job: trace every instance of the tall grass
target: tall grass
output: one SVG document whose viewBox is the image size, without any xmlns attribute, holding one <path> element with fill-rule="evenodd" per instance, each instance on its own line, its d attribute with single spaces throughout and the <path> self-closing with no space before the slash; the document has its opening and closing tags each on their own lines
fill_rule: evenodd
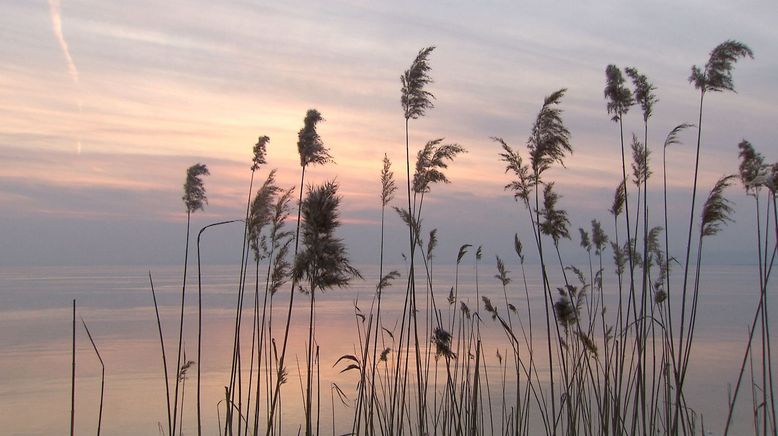
<svg viewBox="0 0 778 436">
<path fill-rule="evenodd" d="M 191 215 L 198 210 L 202 210 L 207 202 L 206 192 L 202 178 L 203 176 L 210 175 L 206 165 L 199 163 L 188 168 L 184 185 L 184 194 L 182 198 L 186 208 L 187 219 L 185 251 L 182 284 L 181 304 L 179 328 L 178 347 L 176 362 L 176 374 L 172 420 L 171 435 L 175 435 L 176 431 L 176 420 L 178 409 L 178 395 L 180 380 L 180 376 L 179 371 L 182 365 L 181 356 L 183 342 L 184 320 L 184 314 L 186 289 L 190 232 Z"/>
<path fill-rule="evenodd" d="M 338 235 L 340 198 L 336 182 L 304 188 L 307 167 L 333 161 L 316 128 L 323 118 L 315 108 L 308 111 L 298 137 L 300 184 L 291 189 L 278 188 L 272 170 L 252 200 L 254 173 L 263 164 L 267 137 L 261 137 L 255 149 L 247 208 L 230 379 L 225 398 L 223 434 L 289 434 L 299 425 L 281 420 L 282 407 L 304 410 L 298 432 L 313 435 L 321 431 L 321 384 L 329 385 L 333 434 L 441 434 L 654 435 L 699 434 L 705 423 L 693 408 L 686 385 L 703 294 L 700 286 L 706 246 L 731 218 L 732 210 L 725 193 L 735 176 L 723 176 L 712 187 L 701 208 L 695 207 L 701 147 L 702 103 L 706 93 L 733 90 L 731 71 L 736 60 L 753 55 L 745 44 L 729 40 L 713 50 L 705 68 L 693 67 L 691 81 L 701 94 L 690 211 L 681 280 L 671 281 L 672 265 L 679 263 L 670 248 L 667 175 L 668 154 L 692 125 L 681 123 L 667 134 L 662 147 L 662 182 L 655 181 L 648 125 L 658 101 L 654 84 L 634 67 L 624 69 L 633 89 L 615 64 L 605 67 L 606 114 L 619 126 L 615 149 L 621 152 L 621 175 L 611 208 L 613 231 L 594 218 L 578 230 L 583 266 L 570 263 L 563 248 L 575 228 L 558 189 L 567 179 L 554 179 L 573 152 L 573 139 L 562 108 L 567 88 L 556 89 L 543 99 L 536 115 L 530 121 L 524 150 L 496 136 L 498 159 L 509 178 L 505 188 L 519 206 L 517 221 L 527 225 L 513 236 L 514 261 L 495 256 L 496 275 L 485 283 L 480 275 L 485 251 L 475 240 L 457 240 L 458 252 L 437 254 L 438 230 L 424 228 L 424 204 L 436 183 L 450 183 L 445 171 L 466 149 L 439 138 L 420 143 L 412 166 L 411 120 L 420 120 L 433 106 L 430 57 L 435 47 L 421 49 L 401 78 L 401 102 L 405 124 L 406 196 L 401 206 L 393 204 L 397 188 L 387 154 L 380 169 L 380 218 L 377 281 L 366 312 L 355 302 L 354 350 L 333 362 L 354 376 L 354 393 L 320 377 L 328 354 L 321 354 L 317 337 L 317 302 L 330 288 L 348 285 L 360 277 Z M 775 406 L 767 286 L 778 245 L 778 213 L 775 206 L 776 170 L 745 142 L 741 144 L 740 179 L 756 201 L 759 298 L 725 428 L 729 432 L 740 387 L 750 361 L 754 398 L 755 433 L 775 434 Z M 288 345 L 296 293 L 302 290 L 308 296 L 304 364 L 298 363 L 300 399 L 281 399 L 281 386 L 288 382 Z M 385 272 L 386 208 L 392 206 L 407 229 L 405 293 L 397 296 L 384 292 L 401 276 L 398 271 Z M 250 344 L 241 344 L 241 320 L 250 252 L 254 255 L 254 295 Z M 168 431 L 174 435 L 183 423 L 184 363 L 178 356 L 172 415 L 168 410 Z M 283 334 L 273 329 L 273 295 L 286 282 L 291 283 Z M 633 134 L 630 179 L 624 127 L 630 108 L 638 104 L 643 135 Z M 454 266 L 453 283 L 443 285 L 443 299 L 432 271 L 435 256 L 450 258 Z M 296 231 L 283 230 L 294 189 L 299 189 Z M 460 290 L 471 261 L 476 300 Z M 399 313 L 394 320 L 384 310 L 388 297 L 397 298 Z M 536 268 L 526 265 L 524 239 L 540 261 Z M 198 337 L 198 430 L 201 434 L 199 371 L 201 330 Z M 249 356 L 248 384 L 242 378 L 241 353 Z M 493 345 L 481 332 L 498 332 L 502 342 Z M 200 237 L 204 229 L 233 220 L 206 225 L 198 236 L 198 281 L 200 285 Z M 348 409 L 349 421 L 336 423 L 337 409 Z M 160 319 L 157 314 L 166 378 L 167 366 Z M 662 192 L 662 204 L 651 204 L 652 193 Z M 535 299 L 542 299 L 542 314 L 533 313 Z M 662 210 L 662 226 L 649 221 Z M 187 218 L 199 205 L 187 203 Z M 533 289 L 528 278 L 536 278 L 540 289 Z M 178 348 L 183 330 L 183 299 Z"/>
</svg>

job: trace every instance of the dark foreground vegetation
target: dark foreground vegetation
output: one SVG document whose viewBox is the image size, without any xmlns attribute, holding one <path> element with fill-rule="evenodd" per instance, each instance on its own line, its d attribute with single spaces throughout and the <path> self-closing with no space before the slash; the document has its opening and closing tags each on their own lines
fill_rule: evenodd
<svg viewBox="0 0 778 436">
<path fill-rule="evenodd" d="M 340 198 L 336 181 L 306 186 L 306 172 L 333 160 L 316 128 L 323 116 L 315 109 L 308 110 L 299 133 L 300 183 L 291 189 L 277 186 L 275 170 L 269 171 L 255 190 L 255 177 L 265 165 L 269 137 L 261 136 L 254 147 L 245 217 L 211 224 L 197 232 L 198 345 L 195 360 L 188 360 L 182 346 L 185 294 L 188 290 L 185 261 L 175 362 L 169 361 L 157 312 L 167 407 L 159 431 L 169 435 L 182 434 L 184 394 L 196 395 L 198 436 L 214 405 L 201 405 L 202 320 L 200 238 L 211 227 L 240 221 L 245 226 L 235 312 L 231 372 L 225 376 L 225 392 L 218 418 L 220 432 L 225 435 L 322 434 L 322 393 L 330 395 L 333 407 L 348 409 L 353 419 L 332 434 L 492 434 L 607 435 L 704 434 L 710 430 L 686 400 L 687 380 L 697 325 L 704 246 L 729 221 L 732 210 L 724 191 L 739 180 L 753 199 L 757 219 L 754 245 L 759 257 L 758 303 L 752 319 L 736 384 L 731 390 L 726 426 L 714 432 L 731 435 L 735 406 L 751 409 L 754 434 L 777 434 L 767 289 L 778 246 L 778 217 L 775 199 L 778 165 L 767 164 L 745 139 L 739 145 L 739 174 L 722 176 L 702 199 L 696 196 L 706 97 L 734 90 L 732 74 L 736 61 L 753 56 L 749 47 L 737 41 L 726 41 L 713 49 L 706 64 L 692 67 L 689 81 L 699 92 L 699 117 L 695 124 L 680 123 L 660 141 L 649 139 L 649 125 L 658 96 L 650 80 L 635 68 L 606 67 L 604 96 L 608 115 L 614 122 L 614 144 L 620 147 L 622 166 L 610 211 L 613 222 L 593 221 L 575 234 L 590 261 L 582 268 L 565 263 L 559 248 L 560 240 L 571 238 L 571 225 L 547 170 L 562 163 L 573 150 L 562 110 L 566 89 L 553 90 L 542 102 L 522 151 L 494 136 L 495 150 L 510 180 L 504 188 L 518 204 L 517 215 L 531 224 L 532 234 L 514 235 L 516 259 L 496 259 L 496 275 L 503 297 L 493 300 L 477 293 L 477 308 L 459 298 L 458 266 L 470 253 L 477 267 L 483 261 L 481 247 L 461 246 L 457 258 L 457 273 L 450 289 L 433 288 L 431 268 L 438 232 L 422 228 L 424 201 L 436 184 L 449 182 L 444 170 L 466 149 L 438 138 L 412 151 L 409 130 L 433 108 L 430 61 L 434 47 L 422 48 L 400 79 L 405 134 L 404 180 L 398 182 L 386 156 L 380 174 L 381 238 L 375 252 L 380 274 L 368 310 L 356 312 L 355 353 L 341 356 L 334 362 L 322 362 L 317 341 L 316 300 L 320 294 L 361 277 L 338 234 Z M 684 131 L 697 131 L 690 210 L 683 252 L 669 253 L 666 161 Z M 290 327 L 294 305 L 307 308 L 308 325 L 300 381 L 304 402 L 304 422 L 282 422 L 280 408 L 299 399 L 282 399 L 282 386 L 290 381 Z M 397 212 L 407 226 L 406 270 L 400 272 L 384 268 L 384 217 Z M 189 251 L 189 218 L 207 203 L 203 177 L 209 174 L 206 166 L 198 163 L 187 170 L 183 199 L 187 214 L 186 255 Z M 334 364 L 355 376 L 354 392 L 321 380 L 321 366 Z M 383 291 L 391 285 L 404 289 L 399 319 L 389 319 L 382 313 Z M 505 341 L 495 350 L 482 345 L 481 328 L 486 325 L 499 328 Z M 643 119 L 643 133 L 625 139 L 623 119 L 634 111 Z M 606 308 L 604 275 L 616 273 L 617 305 Z M 661 178 L 662 204 L 649 203 L 649 177 Z M 545 311 L 533 313 L 529 304 L 530 294 L 543 295 Z M 539 266 L 525 269 L 525 249 L 540 258 Z M 288 306 L 274 307 L 274 294 L 289 292 Z M 529 289 L 528 275 L 540 276 L 543 289 Z M 197 368 L 194 393 L 185 389 L 193 368 Z M 664 222 L 649 223 L 649 211 L 660 211 Z M 521 272 L 516 287 L 508 267 Z M 295 226 L 285 224 L 293 213 L 297 218 Z M 149 279 L 156 309 L 156 296 L 150 274 Z M 240 341 L 249 330 L 252 342 Z M 744 398 L 744 390 L 751 392 L 750 405 Z M 244 320 L 244 309 L 254 314 Z"/>
</svg>

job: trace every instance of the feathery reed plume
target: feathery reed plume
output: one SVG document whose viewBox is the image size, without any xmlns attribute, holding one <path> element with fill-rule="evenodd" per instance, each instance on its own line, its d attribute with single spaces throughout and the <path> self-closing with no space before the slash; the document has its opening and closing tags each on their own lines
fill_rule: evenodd
<svg viewBox="0 0 778 436">
<path fill-rule="evenodd" d="M 588 286 L 586 281 L 584 275 L 583 271 L 577 267 L 573 265 L 572 265 L 565 267 L 565 271 L 566 270 L 572 271 L 583 287 L 584 286 Z"/>
<path fill-rule="evenodd" d="M 429 234 L 427 246 L 427 262 L 431 261 L 433 257 L 433 251 L 437 246 L 438 242 L 437 233 L 437 229 L 432 229 Z"/>
<path fill-rule="evenodd" d="M 644 122 L 648 120 L 653 113 L 653 105 L 658 102 L 658 98 L 654 94 L 656 87 L 650 82 L 646 76 L 642 74 L 634 67 L 625 67 L 625 73 L 629 76 L 633 83 L 634 88 L 634 100 L 641 106 Z"/>
<path fill-rule="evenodd" d="M 196 363 L 192 360 L 187 360 L 185 349 L 183 355 L 183 362 L 178 371 L 178 382 L 180 382 L 182 387 L 181 394 L 181 408 L 179 418 L 179 435 L 183 435 L 183 426 L 185 387 L 186 381 L 188 378 L 188 370 Z"/>
<path fill-rule="evenodd" d="M 616 267 L 616 274 L 620 276 L 624 273 L 624 269 L 626 261 L 624 250 L 616 242 L 611 242 L 611 246 L 613 254 L 614 263 Z"/>
<path fill-rule="evenodd" d="M 465 318 L 470 319 L 471 317 L 471 312 L 469 307 L 464 301 L 460 301 L 460 309 L 465 317 Z"/>
<path fill-rule="evenodd" d="M 764 158 L 760 153 L 756 152 L 750 142 L 744 139 L 738 144 L 740 161 L 739 168 L 739 173 L 740 179 L 748 193 L 757 188 L 764 182 Z"/>
<path fill-rule="evenodd" d="M 287 258 L 290 246 L 294 239 L 292 231 L 283 231 L 282 228 L 290 212 L 290 208 L 291 196 L 294 189 L 290 188 L 277 198 L 271 229 L 271 240 L 277 240 L 277 251 L 273 265 L 270 280 L 269 292 L 274 295 L 282 285 L 286 282 L 289 277 L 291 266 Z"/>
<path fill-rule="evenodd" d="M 394 174 L 391 170 L 391 162 L 385 153 L 383 160 L 383 165 L 380 177 L 382 187 L 381 194 L 381 202 L 383 207 L 389 204 L 392 200 L 397 189 L 397 187 L 394 178 Z"/>
<path fill-rule="evenodd" d="M 392 271 L 384 276 L 383 271 L 385 208 L 392 200 L 397 189 L 394 178 L 394 174 L 391 170 L 391 162 L 386 154 L 384 154 L 382 169 L 380 174 L 381 188 L 381 221 L 379 255 L 379 282 L 376 287 L 376 293 L 377 305 L 374 329 L 372 325 L 372 317 L 365 340 L 365 358 L 366 360 L 371 339 L 371 330 L 373 346 L 369 378 L 369 399 L 367 409 L 368 414 L 367 423 L 369 433 L 374 433 L 374 406 L 376 398 L 376 390 L 375 386 L 378 343 L 380 332 L 382 301 L 383 289 L 391 285 L 391 281 L 399 277 L 399 272 Z M 368 366 L 366 361 L 361 376 L 358 403 L 362 402 L 366 386 L 365 371 Z M 430 235 L 428 251 L 428 258 L 432 258 L 432 246 L 437 240 L 433 231 Z M 361 416 L 358 406 L 355 410 L 355 432 L 359 433 L 359 428 Z"/>
<path fill-rule="evenodd" d="M 589 351 L 592 355 L 596 357 L 598 355 L 598 351 L 596 343 L 587 334 L 582 331 L 575 332 L 587 351 Z"/>
<path fill-rule="evenodd" d="M 309 109 L 304 119 L 304 126 L 298 133 L 298 151 L 301 167 L 300 194 L 299 192 L 297 226 L 295 234 L 295 244 L 294 255 L 297 256 L 299 244 L 299 234 L 301 222 L 301 211 L 303 188 L 305 181 L 305 173 L 308 165 L 322 165 L 333 160 L 316 129 L 319 122 L 324 120 L 321 114 L 317 109 Z M 290 296 L 284 332 L 284 338 L 278 360 L 279 376 L 272 394 L 272 398 L 268 415 L 266 436 L 270 436 L 273 429 L 273 420 L 280 393 L 282 379 L 280 375 L 285 361 L 296 285 L 296 280 L 292 279 Z"/>
<path fill-rule="evenodd" d="M 260 136 L 257 143 L 253 146 L 253 154 L 251 170 L 255 171 L 261 167 L 259 166 L 266 164 L 266 150 L 267 144 L 271 139 L 267 136 Z"/>
<path fill-rule="evenodd" d="M 335 236 L 335 231 L 340 224 L 338 210 L 341 198 L 336 194 L 338 186 L 333 180 L 317 187 L 309 187 L 305 200 L 301 204 L 302 221 L 301 225 L 302 235 L 302 250 L 296 257 L 293 272 L 294 281 L 307 280 L 311 299 L 309 321 L 307 381 L 306 396 L 306 435 L 312 434 L 312 371 L 315 294 L 317 290 L 324 291 L 333 287 L 343 287 L 348 285 L 353 278 L 361 278 L 359 271 L 350 264 L 346 247 L 342 240 Z"/>
<path fill-rule="evenodd" d="M 192 360 L 187 360 L 184 358 L 185 362 L 182 365 L 179 372 L 179 377 L 182 381 L 186 379 L 187 379 L 187 375 L 189 368 L 190 368 L 196 363 Z M 184 352 L 184 356 L 185 358 L 185 354 Z"/>
<path fill-rule="evenodd" d="M 640 73 L 635 68 L 629 67 L 624 70 L 632 80 L 634 88 L 634 99 L 641 106 L 644 124 L 644 136 L 641 144 L 633 134 L 633 172 L 635 176 L 634 180 L 638 189 L 638 202 L 634 234 L 636 246 L 638 238 L 638 224 L 640 220 L 640 212 L 641 186 L 643 191 L 643 236 L 644 240 L 643 251 L 643 262 L 651 262 L 646 241 L 649 224 L 647 182 L 650 173 L 648 161 L 649 154 L 648 139 L 648 120 L 653 112 L 653 105 L 658 101 L 654 93 L 655 87 L 648 80 L 646 76 Z M 636 341 L 638 348 L 638 373 L 637 394 L 642 405 L 646 402 L 646 384 L 645 369 L 647 365 L 644 341 L 648 334 L 648 323 L 644 321 L 647 319 L 649 303 L 647 298 L 648 294 L 650 265 L 644 263 L 642 270 L 640 313 Z M 643 433 L 648 432 L 646 413 L 641 413 Z M 634 420 L 632 426 L 637 425 Z"/>
<path fill-rule="evenodd" d="M 689 82 L 702 92 L 713 92 L 734 91 L 734 85 L 732 77 L 732 70 L 738 59 L 747 57 L 753 59 L 753 52 L 748 46 L 738 41 L 732 40 L 728 40 L 716 46 L 710 53 L 710 58 L 703 68 L 697 66 L 693 66 L 689 78 Z"/>
<path fill-rule="evenodd" d="M 623 248 L 624 253 L 629 256 L 629 259 L 632 259 L 633 263 L 637 265 L 642 264 L 643 259 L 640 252 L 636 249 L 635 240 L 631 241 L 625 241 L 625 244 Z"/>
<path fill-rule="evenodd" d="M 723 193 L 725 189 L 731 185 L 736 176 L 732 175 L 728 175 L 721 178 L 716 182 L 713 189 L 711 190 L 702 210 L 702 223 L 701 232 L 702 236 L 712 236 L 718 233 L 722 225 L 733 221 L 730 216 L 733 211 L 730 201 L 724 197 Z"/>
<path fill-rule="evenodd" d="M 182 198 L 185 204 L 188 213 L 192 213 L 198 210 L 204 210 L 204 204 L 207 204 L 206 190 L 203 181 L 202 176 L 206 176 L 210 174 L 205 164 L 198 163 L 188 168 L 184 185 L 184 194 Z"/>
<path fill-rule="evenodd" d="M 614 199 L 611 207 L 609 210 L 610 213 L 616 217 L 620 215 L 624 209 L 624 205 L 626 197 L 626 187 L 624 181 L 622 180 L 616 189 L 614 195 Z"/>
<path fill-rule="evenodd" d="M 676 126 L 670 131 L 666 137 L 663 148 L 666 148 L 671 145 L 675 145 L 681 143 L 678 137 L 683 131 L 689 128 L 696 127 L 694 124 L 688 123 L 683 123 Z"/>
<path fill-rule="evenodd" d="M 647 243 L 648 251 L 653 254 L 662 253 L 659 245 L 659 236 L 663 229 L 661 226 L 655 226 L 649 231 L 647 239 Z"/>
<path fill-rule="evenodd" d="M 183 341 L 184 315 L 186 283 L 187 275 L 190 226 L 191 220 L 191 214 L 199 210 L 203 210 L 207 200 L 203 177 L 210 174 L 206 164 L 198 163 L 191 166 L 187 169 L 185 182 L 183 187 L 184 193 L 182 199 L 186 207 L 187 215 L 187 228 L 182 286 L 179 332 L 178 349 L 176 363 L 176 369 L 179 370 L 181 362 L 181 356 Z M 174 402 L 172 420 L 172 428 L 171 435 L 176 433 L 179 379 L 177 374 L 175 384 Z"/>
<path fill-rule="evenodd" d="M 272 170 L 268 175 L 266 180 L 257 192 L 254 199 L 251 204 L 248 220 L 248 238 L 256 259 L 262 259 L 266 255 L 268 250 L 262 234 L 262 229 L 273 221 L 274 198 L 280 190 L 275 184 L 275 178 L 276 170 Z"/>
<path fill-rule="evenodd" d="M 491 315 L 493 320 L 497 319 L 499 315 L 498 314 L 497 307 L 493 305 L 493 304 L 489 298 L 485 296 L 482 296 L 482 301 L 484 305 L 484 310 Z"/>
<path fill-rule="evenodd" d="M 591 251 L 592 245 L 588 232 L 583 229 L 584 228 L 579 228 L 580 242 L 580 246 L 586 250 L 587 251 Z"/>
<path fill-rule="evenodd" d="M 528 165 L 524 164 L 519 152 L 512 149 L 502 138 L 496 137 L 492 137 L 491 139 L 501 144 L 503 152 L 499 154 L 500 160 L 506 164 L 505 173 L 511 172 L 515 175 L 516 179 L 505 185 L 504 189 L 507 191 L 514 191 L 514 200 L 522 199 L 525 203 L 528 203 L 533 184 L 533 179 L 530 174 L 530 169 Z"/>
<path fill-rule="evenodd" d="M 511 272 L 506 269 L 506 268 L 504 263 L 500 257 L 496 255 L 496 262 L 498 273 L 494 277 L 498 279 L 501 282 L 502 286 L 507 286 L 511 282 L 511 278 L 507 275 Z"/>
<path fill-rule="evenodd" d="M 416 190 L 412 197 L 411 188 L 409 119 L 417 119 L 425 115 L 426 111 L 434 107 L 432 100 L 435 96 L 424 88 L 433 81 L 429 75 L 430 67 L 427 59 L 435 47 L 428 47 L 420 50 L 409 69 L 405 71 L 401 77 L 401 104 L 403 109 L 405 121 L 406 180 L 407 196 L 407 207 L 410 217 L 421 215 L 420 210 L 416 210 Z M 406 301 L 403 308 L 402 323 L 400 335 L 402 341 L 407 319 L 408 335 L 408 341 L 412 330 L 414 339 L 413 347 L 416 357 L 416 371 L 417 385 L 422 387 L 422 374 L 420 345 L 416 312 L 416 291 L 414 267 L 415 250 L 419 242 L 420 230 L 409 225 L 409 251 L 410 263 Z M 405 381 L 408 375 L 404 373 L 403 382 L 403 394 L 393 396 L 388 418 L 388 432 L 393 433 L 398 402 L 399 404 L 399 423 L 401 427 L 405 410 Z M 419 432 L 425 433 L 424 426 L 426 422 L 426 407 L 423 389 L 417 389 L 418 396 Z M 395 370 L 394 393 L 398 393 L 400 374 L 400 362 L 403 354 L 398 352 L 397 363 Z M 408 353 L 406 352 L 405 368 L 408 364 Z M 413 219 L 407 222 L 412 223 Z"/>
<path fill-rule="evenodd" d="M 517 255 L 522 263 L 524 263 L 523 245 L 519 238 L 517 233 L 515 233 L 514 236 L 514 250 Z"/>
<path fill-rule="evenodd" d="M 338 184 L 333 181 L 329 181 L 319 187 L 309 187 L 307 195 L 302 204 L 302 214 L 303 220 L 301 225 L 303 250 L 296 257 L 293 273 L 293 277 L 297 280 L 305 279 L 313 286 L 312 290 L 325 290 L 335 287 L 343 287 L 348 285 L 353 278 L 361 278 L 360 274 L 356 268 L 352 267 L 348 259 L 346 246 L 341 239 L 335 237 L 335 230 L 340 226 L 338 209 L 341 199 L 337 194 Z"/>
<path fill-rule="evenodd" d="M 691 201 L 689 215 L 682 291 L 681 328 L 679 336 L 679 349 L 683 348 L 684 330 L 684 324 L 686 317 L 686 299 L 688 288 L 688 278 L 690 270 L 692 233 L 693 233 L 700 155 L 702 136 L 702 123 L 704 98 L 707 92 L 713 92 L 734 91 L 734 84 L 732 78 L 732 70 L 737 59 L 746 57 L 753 58 L 753 53 L 749 47 L 742 43 L 732 40 L 727 40 L 714 48 L 710 53 L 709 60 L 703 68 L 692 66 L 689 82 L 700 91 L 697 139 Z M 677 433 L 678 423 L 678 417 L 681 412 L 681 399 L 683 378 L 680 379 L 675 394 L 675 404 L 671 430 Z M 684 359 L 688 361 L 688 353 L 685 357 L 679 352 L 677 367 L 681 367 Z"/>
<path fill-rule="evenodd" d="M 456 355 L 451 349 L 451 345 L 452 335 L 441 327 L 436 327 L 433 334 L 432 339 L 432 343 L 435 345 L 436 355 L 438 357 L 442 356 L 447 359 L 451 359 L 456 357 Z"/>
<path fill-rule="evenodd" d="M 419 245 L 421 240 L 421 220 L 414 218 L 411 214 L 407 209 L 401 208 L 394 206 L 393 208 L 395 211 L 401 218 L 406 225 L 412 232 L 414 240 L 416 245 Z"/>
<path fill-rule="evenodd" d="M 554 304 L 554 309 L 557 316 L 557 320 L 560 325 L 566 329 L 578 320 L 580 311 L 580 306 L 582 302 L 582 295 L 578 293 L 578 289 L 574 286 L 568 285 L 564 288 L 558 288 L 559 298 Z"/>
<path fill-rule="evenodd" d="M 332 161 L 332 158 L 317 131 L 317 127 L 318 123 L 324 120 L 320 112 L 315 109 L 309 109 L 304 119 L 304 126 L 298 133 L 298 143 L 297 143 L 301 166 L 305 167 L 311 164 L 315 164 L 322 165 Z"/>
<path fill-rule="evenodd" d="M 471 244 L 464 244 L 459 248 L 457 256 L 457 264 L 461 263 L 461 262 L 463 258 L 467 253 L 469 248 L 473 247 L 472 246 Z"/>
<path fill-rule="evenodd" d="M 650 152 L 644 144 L 638 140 L 637 136 L 633 133 L 631 147 L 633 160 L 632 164 L 633 176 L 633 183 L 638 186 L 640 186 L 645 183 L 652 174 L 648 165 L 648 159 Z"/>
<path fill-rule="evenodd" d="M 406 120 L 409 119 L 416 119 L 425 115 L 425 111 L 434 107 L 432 100 L 435 98 L 433 94 L 424 89 L 426 85 L 432 83 L 432 79 L 429 75 L 430 67 L 428 61 L 429 54 L 436 48 L 433 46 L 421 49 L 412 63 L 409 69 L 405 71 L 401 77 L 402 89 L 401 102 Z"/>
<path fill-rule="evenodd" d="M 381 278 L 377 287 L 377 291 L 380 292 L 384 289 L 390 287 L 392 283 L 392 281 L 397 279 L 400 277 L 400 273 L 394 269 L 388 273 Z"/>
<path fill-rule="evenodd" d="M 592 234 L 592 242 L 595 248 L 595 254 L 600 255 L 603 251 L 608 241 L 607 234 L 603 230 L 600 222 L 596 220 L 591 220 Z"/>
<path fill-rule="evenodd" d="M 570 142 L 570 132 L 564 125 L 561 117 L 562 111 L 558 106 L 567 90 L 563 88 L 554 92 L 545 98 L 542 106 L 533 125 L 531 134 L 528 140 L 528 147 L 530 154 L 531 165 L 534 175 L 533 183 L 538 183 L 540 175 L 556 161 L 564 167 L 563 159 L 566 153 L 572 153 L 572 148 Z"/>
<path fill-rule="evenodd" d="M 769 173 L 766 174 L 765 186 L 771 191 L 774 196 L 777 190 L 778 184 L 778 161 L 768 166 Z"/>
<path fill-rule="evenodd" d="M 606 86 L 604 90 L 604 96 L 607 101 L 606 107 L 609 115 L 612 114 L 612 121 L 619 122 L 634 103 L 632 92 L 624 85 L 625 81 L 621 71 L 616 65 L 611 64 L 606 67 Z"/>
<path fill-rule="evenodd" d="M 441 170 L 448 167 L 447 161 L 451 161 L 460 153 L 467 152 L 464 148 L 457 144 L 446 144 L 440 145 L 444 138 L 439 138 L 427 142 L 423 148 L 417 153 L 417 158 L 412 188 L 414 193 L 426 193 L 430 191 L 430 184 L 441 182 L 446 184 L 451 183 Z"/>
<path fill-rule="evenodd" d="M 559 195 L 553 191 L 554 183 L 552 182 L 545 185 L 543 193 L 543 207 L 541 213 L 543 220 L 540 224 L 540 228 L 541 232 L 552 238 L 557 245 L 559 240 L 563 238 L 570 239 L 568 228 L 569 222 L 566 211 L 556 209 L 556 204 L 559 199 Z"/>
<path fill-rule="evenodd" d="M 667 292 L 664 290 L 660 288 L 655 291 L 654 296 L 654 300 L 656 304 L 660 304 L 666 300 L 667 296 Z M 657 281 L 657 283 L 662 283 L 658 281 Z"/>
<path fill-rule="evenodd" d="M 634 319 L 638 319 L 635 307 L 635 289 L 632 277 L 634 268 L 633 257 L 629 255 L 625 260 L 624 252 L 629 254 L 633 253 L 630 237 L 631 230 L 629 200 L 627 193 L 627 171 L 623 127 L 623 117 L 634 103 L 632 92 L 624 85 L 625 81 L 621 71 L 617 66 L 610 64 L 605 69 L 606 81 L 604 92 L 607 112 L 613 122 L 618 122 L 622 169 L 622 179 L 616 191 L 610 212 L 614 217 L 614 223 L 618 240 L 618 217 L 623 211 L 626 224 L 627 250 L 621 251 L 618 243 L 612 244 L 614 248 L 614 260 L 616 260 L 616 269 L 619 279 L 619 297 L 617 319 L 622 331 L 625 324 L 622 320 L 621 278 L 624 271 L 624 260 L 628 261 L 629 271 L 629 293 L 627 307 L 632 307 Z M 615 399 L 614 410 L 619 408 L 623 379 L 623 358 L 621 361 L 616 362 Z M 624 356 L 626 341 L 622 341 L 620 353 Z M 614 428 L 616 424 L 618 413 L 614 413 Z"/>
</svg>

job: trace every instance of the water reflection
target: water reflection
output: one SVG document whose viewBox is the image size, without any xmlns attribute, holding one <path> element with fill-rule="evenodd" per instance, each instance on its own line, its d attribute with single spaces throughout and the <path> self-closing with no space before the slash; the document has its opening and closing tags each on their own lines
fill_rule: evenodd
<svg viewBox="0 0 778 436">
<path fill-rule="evenodd" d="M 156 325 L 146 269 L 133 267 L 109 268 L 5 268 L 0 271 L 0 403 L 0 426 L 6 434 L 62 434 L 69 424 L 71 300 L 78 300 L 78 314 L 88 323 L 106 364 L 106 392 L 103 425 L 104 434 L 125 435 L 157 433 L 158 423 L 166 421 L 164 381 Z M 745 346 L 746 329 L 758 301 L 753 268 L 741 266 L 706 267 L 703 278 L 698 328 L 687 383 L 690 404 L 705 417 L 706 428 L 721 429 L 726 418 L 728 383 L 734 383 Z M 341 354 L 358 354 L 358 329 L 362 321 L 355 315 L 356 307 L 368 313 L 377 272 L 372 267 L 362 267 L 366 280 L 349 289 L 332 291 L 317 297 L 317 336 L 321 351 L 322 429 L 331 429 L 330 385 L 335 382 L 353 401 L 359 373 L 332 366 Z M 205 434 L 218 434 L 217 407 L 229 378 L 237 283 L 237 267 L 208 266 L 204 276 L 203 398 Z M 283 391 L 282 418 L 288 432 L 303 422 L 300 377 L 305 378 L 306 305 L 300 303 L 293 314 L 293 326 L 290 337 L 289 380 Z M 95 430 L 99 397 L 100 367 L 83 329 L 78 326 L 76 428 L 81 433 Z M 169 360 L 174 355 L 181 270 L 175 267 L 153 268 Z M 505 357 L 509 346 L 498 326 L 485 315 L 482 330 L 485 364 L 491 378 L 490 394 L 495 402 L 500 401 L 497 350 Z M 405 287 L 402 280 L 385 292 L 383 326 L 391 330 L 400 314 Z M 188 291 L 184 338 L 188 359 L 196 356 L 196 286 Z M 435 270 L 434 290 L 442 311 L 450 310 L 445 298 L 453 281 L 453 269 L 439 266 Z M 195 432 L 195 380 L 193 372 L 186 386 L 183 433 Z M 460 298 L 475 311 L 475 281 L 471 271 L 460 272 Z M 285 285 L 274 298 L 274 331 L 281 333 L 289 289 Z M 502 289 L 489 273 L 481 273 L 479 293 L 503 302 Z M 543 312 L 543 298 L 538 278 L 529 276 L 530 304 L 537 317 Z M 350 431 L 351 411 L 335 399 L 336 433 Z M 521 314 L 527 309 L 523 289 L 513 284 L 508 293 Z M 538 323 L 535 333 L 536 348 L 544 347 L 543 327 Z M 616 284 L 606 282 L 607 299 L 615 299 Z M 748 412 L 741 409 L 738 423 L 748 429 Z M 243 341 L 247 356 L 251 330 L 245 329 Z M 243 382 L 249 379 L 248 362 L 243 367 Z M 253 290 L 247 297 L 246 308 L 253 307 Z M 538 364 L 543 368 L 543 357 L 538 352 Z M 243 314 L 249 321 L 251 313 L 248 308 Z"/>
</svg>

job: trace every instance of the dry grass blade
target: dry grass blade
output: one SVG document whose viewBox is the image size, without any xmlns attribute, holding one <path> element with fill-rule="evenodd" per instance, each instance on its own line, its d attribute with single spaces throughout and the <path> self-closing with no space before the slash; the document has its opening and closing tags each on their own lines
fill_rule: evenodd
<svg viewBox="0 0 778 436">
<path fill-rule="evenodd" d="M 104 392 L 105 382 L 105 367 L 104 362 L 95 343 L 90 331 L 87 326 L 83 318 L 81 318 L 82 323 L 85 330 L 101 365 L 101 385 L 100 398 L 98 419 L 97 434 L 99 436 L 101 431 L 102 416 L 103 406 Z"/>
</svg>

